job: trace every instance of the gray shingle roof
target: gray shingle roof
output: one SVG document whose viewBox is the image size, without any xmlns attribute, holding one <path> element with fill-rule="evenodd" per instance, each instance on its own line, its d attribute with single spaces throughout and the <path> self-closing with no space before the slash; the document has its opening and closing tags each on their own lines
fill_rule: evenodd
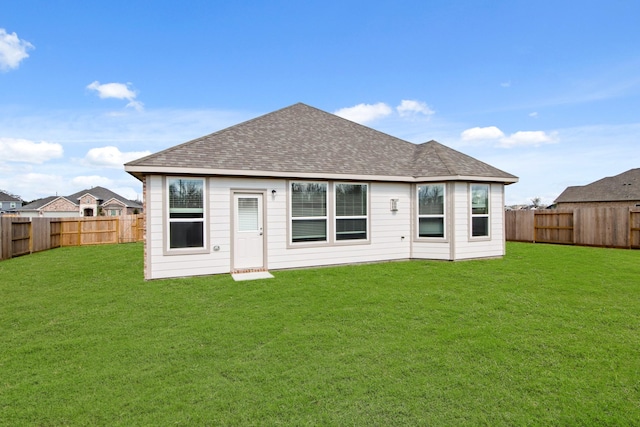
<svg viewBox="0 0 640 427">
<path fill-rule="evenodd" d="M 42 198 L 32 202 L 26 205 L 24 205 L 18 210 L 22 211 L 37 210 L 48 204 L 56 199 L 60 197 L 65 197 L 63 196 L 47 196 L 49 197 Z"/>
<path fill-rule="evenodd" d="M 65 197 L 74 203 L 78 205 L 78 199 L 84 195 L 89 194 L 105 202 L 111 199 L 115 199 L 120 201 L 125 204 L 125 206 L 133 208 L 142 208 L 142 205 L 138 202 L 127 199 L 112 191 L 106 188 L 99 186 L 97 186 L 90 189 L 86 189 Z"/>
<path fill-rule="evenodd" d="M 56 199 L 61 198 L 66 199 L 77 206 L 80 197 L 86 194 L 90 194 L 95 197 L 101 199 L 105 202 L 112 199 L 116 199 L 125 204 L 125 206 L 132 208 L 142 208 L 141 204 L 135 201 L 130 200 L 123 197 L 114 192 L 103 187 L 98 186 L 80 191 L 68 196 L 50 196 L 35 201 L 27 205 L 22 206 L 21 211 L 38 210 Z"/>
<path fill-rule="evenodd" d="M 124 167 L 129 172 L 139 177 L 146 172 L 164 172 L 189 169 L 216 171 L 226 171 L 231 175 L 241 175 L 242 171 L 260 172 L 265 176 L 275 172 L 280 176 L 300 177 L 310 173 L 317 174 L 355 176 L 418 178 L 467 176 L 494 179 L 506 182 L 517 182 L 517 177 L 433 141 L 417 145 L 375 130 L 304 104 L 298 103 L 293 105 L 128 163 Z"/>
<path fill-rule="evenodd" d="M 612 177 L 607 177 L 583 186 L 571 186 L 566 188 L 558 197 L 555 201 L 556 203 L 579 202 L 601 202 L 624 201 L 640 200 L 640 168 L 635 168 Z"/>
<path fill-rule="evenodd" d="M 13 196 L 2 191 L 0 191 L 0 201 L 5 202 L 21 202 L 23 201 L 19 198 Z"/>
</svg>

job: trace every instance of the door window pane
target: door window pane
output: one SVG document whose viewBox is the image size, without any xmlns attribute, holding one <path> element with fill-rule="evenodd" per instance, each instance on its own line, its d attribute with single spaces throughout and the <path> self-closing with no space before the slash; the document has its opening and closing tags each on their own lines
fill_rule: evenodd
<svg viewBox="0 0 640 427">
<path fill-rule="evenodd" d="M 258 208 L 258 200 L 255 198 L 238 198 L 238 231 L 258 231 L 259 225 L 258 217 L 259 213 Z"/>
</svg>

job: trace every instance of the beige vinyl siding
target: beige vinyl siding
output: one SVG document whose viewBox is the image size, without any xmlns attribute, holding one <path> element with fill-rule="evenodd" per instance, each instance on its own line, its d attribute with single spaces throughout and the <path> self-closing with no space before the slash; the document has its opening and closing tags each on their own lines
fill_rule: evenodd
<svg viewBox="0 0 640 427">
<path fill-rule="evenodd" d="M 264 179 L 233 177 L 211 177 L 207 178 L 208 252 L 193 254 L 168 254 L 164 247 L 165 219 L 164 193 L 166 189 L 161 176 L 148 176 L 146 192 L 147 204 L 147 267 L 146 278 L 150 279 L 227 273 L 231 271 L 233 247 L 231 228 L 232 196 L 234 190 L 249 190 L 264 192 L 266 255 L 266 267 L 272 270 L 329 265 L 408 259 L 462 259 L 500 256 L 504 254 L 503 201 L 503 184 L 491 184 L 491 238 L 475 241 L 469 238 L 469 211 L 468 182 L 447 183 L 447 240 L 442 242 L 415 241 L 412 235 L 415 226 L 414 185 L 407 183 L 393 183 L 369 182 L 369 242 L 361 242 L 306 246 L 292 246 L 288 241 L 288 181 L 284 179 Z M 397 212 L 391 212 L 391 199 L 399 199 Z"/>
<path fill-rule="evenodd" d="M 378 261 L 389 260 L 408 259 L 410 255 L 410 184 L 382 183 L 370 183 L 369 187 L 370 225 L 370 242 L 362 244 L 358 241 L 354 241 L 350 244 L 342 242 L 332 245 L 286 247 L 286 224 L 277 231 L 269 229 L 268 261 L 270 269 L 279 269 Z M 390 199 L 399 199 L 398 211 L 394 213 L 390 209 Z M 270 221 L 279 221 L 280 211 L 269 217 Z"/>
<path fill-rule="evenodd" d="M 413 245 L 412 258 L 417 259 L 451 260 L 451 246 L 454 238 L 452 238 L 454 230 L 453 222 L 455 193 L 456 190 L 455 183 L 445 183 L 445 237 L 442 239 L 432 239 L 418 238 L 418 218 L 417 214 L 418 210 L 417 201 L 417 191 L 414 186 L 414 199 L 412 200 L 414 212 L 411 219 L 413 226 L 412 235 Z"/>
<path fill-rule="evenodd" d="M 505 251 L 503 218 L 504 214 L 504 185 L 494 183 L 490 185 L 490 236 L 487 238 L 470 238 L 470 214 L 469 187 L 468 183 L 456 183 L 455 209 L 455 219 L 454 223 L 456 240 L 454 248 L 454 259 L 459 260 L 465 259 L 494 257 L 503 256 Z"/>
</svg>

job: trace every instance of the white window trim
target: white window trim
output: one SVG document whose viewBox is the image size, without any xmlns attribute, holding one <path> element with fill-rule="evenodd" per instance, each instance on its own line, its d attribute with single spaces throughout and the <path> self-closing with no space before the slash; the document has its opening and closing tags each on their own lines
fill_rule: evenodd
<svg viewBox="0 0 640 427">
<path fill-rule="evenodd" d="M 370 214 L 371 210 L 370 203 L 371 198 L 370 193 L 370 183 L 341 181 L 332 182 L 333 221 L 333 231 L 332 236 L 333 240 L 332 245 L 345 245 L 366 244 L 370 243 L 371 238 L 370 229 Z M 367 214 L 363 216 L 362 215 L 356 216 L 342 216 L 338 217 L 337 212 L 337 205 L 336 201 L 337 193 L 335 190 L 335 186 L 339 184 L 358 185 L 365 186 L 367 194 L 366 209 Z M 355 239 L 337 240 L 337 221 L 340 219 L 366 219 L 366 239 Z"/>
<path fill-rule="evenodd" d="M 288 246 L 294 247 L 326 246 L 330 244 L 331 236 L 331 231 L 329 226 L 330 222 L 329 215 L 330 211 L 331 191 L 330 183 L 326 181 L 300 180 L 291 180 L 287 182 L 288 204 Z M 326 185 L 326 197 L 325 216 L 296 217 L 293 216 L 293 192 L 291 187 L 293 183 L 316 184 L 321 184 Z M 311 241 L 293 242 L 293 221 L 314 220 L 320 220 L 325 219 L 325 230 L 326 240 L 320 241 Z"/>
<path fill-rule="evenodd" d="M 164 211 L 163 216 L 165 224 L 164 228 L 165 232 L 163 233 L 164 237 L 163 248 L 164 255 L 185 255 L 209 253 L 208 222 L 209 211 L 208 200 L 208 179 L 204 177 L 182 176 L 165 176 L 163 186 L 163 195 L 164 201 L 163 205 Z M 196 218 L 178 218 L 170 219 L 169 192 L 170 181 L 175 179 L 196 180 L 201 180 L 203 183 L 203 214 L 202 219 Z M 203 247 L 175 248 L 170 248 L 170 224 L 176 222 L 200 222 L 201 220 L 203 224 Z"/>
<path fill-rule="evenodd" d="M 365 245 L 371 244 L 371 186 L 369 182 L 355 181 L 328 181 L 306 180 L 289 180 L 287 183 L 287 234 L 287 248 L 291 249 L 300 248 L 342 246 Z M 291 187 L 292 183 L 315 183 L 327 185 L 327 208 L 325 217 L 295 217 L 295 219 L 300 220 L 326 219 L 326 225 L 327 240 L 323 241 L 307 242 L 293 242 L 293 237 L 292 226 L 294 218 L 292 215 L 292 196 Z M 367 239 L 342 240 L 338 241 L 335 236 L 336 224 L 335 189 L 335 184 L 354 184 L 367 186 Z M 355 217 L 340 217 L 340 219 L 363 218 L 359 216 Z"/>
<path fill-rule="evenodd" d="M 415 221 L 415 225 L 416 229 L 415 234 L 415 239 L 418 241 L 441 242 L 448 242 L 448 192 L 447 183 L 443 182 L 428 182 L 426 183 L 422 183 L 416 184 L 414 192 L 415 196 L 415 209 L 416 214 Z M 428 185 L 442 185 L 444 193 L 443 196 L 443 214 L 424 214 L 422 216 L 419 212 L 419 191 L 420 187 Z M 420 218 L 443 218 L 443 237 L 430 237 L 420 236 Z"/>
<path fill-rule="evenodd" d="M 468 186 L 469 220 L 469 241 L 484 241 L 491 240 L 492 229 L 491 224 L 491 185 L 488 183 L 469 183 Z M 473 197 L 472 186 L 487 186 L 487 214 L 473 214 Z M 483 217 L 487 218 L 487 235 L 479 236 L 473 236 L 473 218 L 483 218 Z"/>
</svg>

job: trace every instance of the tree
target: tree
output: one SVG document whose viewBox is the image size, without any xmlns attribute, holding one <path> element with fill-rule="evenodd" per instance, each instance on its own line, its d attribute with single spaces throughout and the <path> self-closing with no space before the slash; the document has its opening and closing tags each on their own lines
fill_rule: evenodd
<svg viewBox="0 0 640 427">
<path fill-rule="evenodd" d="M 535 197 L 531 199 L 532 205 L 535 209 L 542 207 L 541 200 L 541 198 L 539 197 Z"/>
</svg>

